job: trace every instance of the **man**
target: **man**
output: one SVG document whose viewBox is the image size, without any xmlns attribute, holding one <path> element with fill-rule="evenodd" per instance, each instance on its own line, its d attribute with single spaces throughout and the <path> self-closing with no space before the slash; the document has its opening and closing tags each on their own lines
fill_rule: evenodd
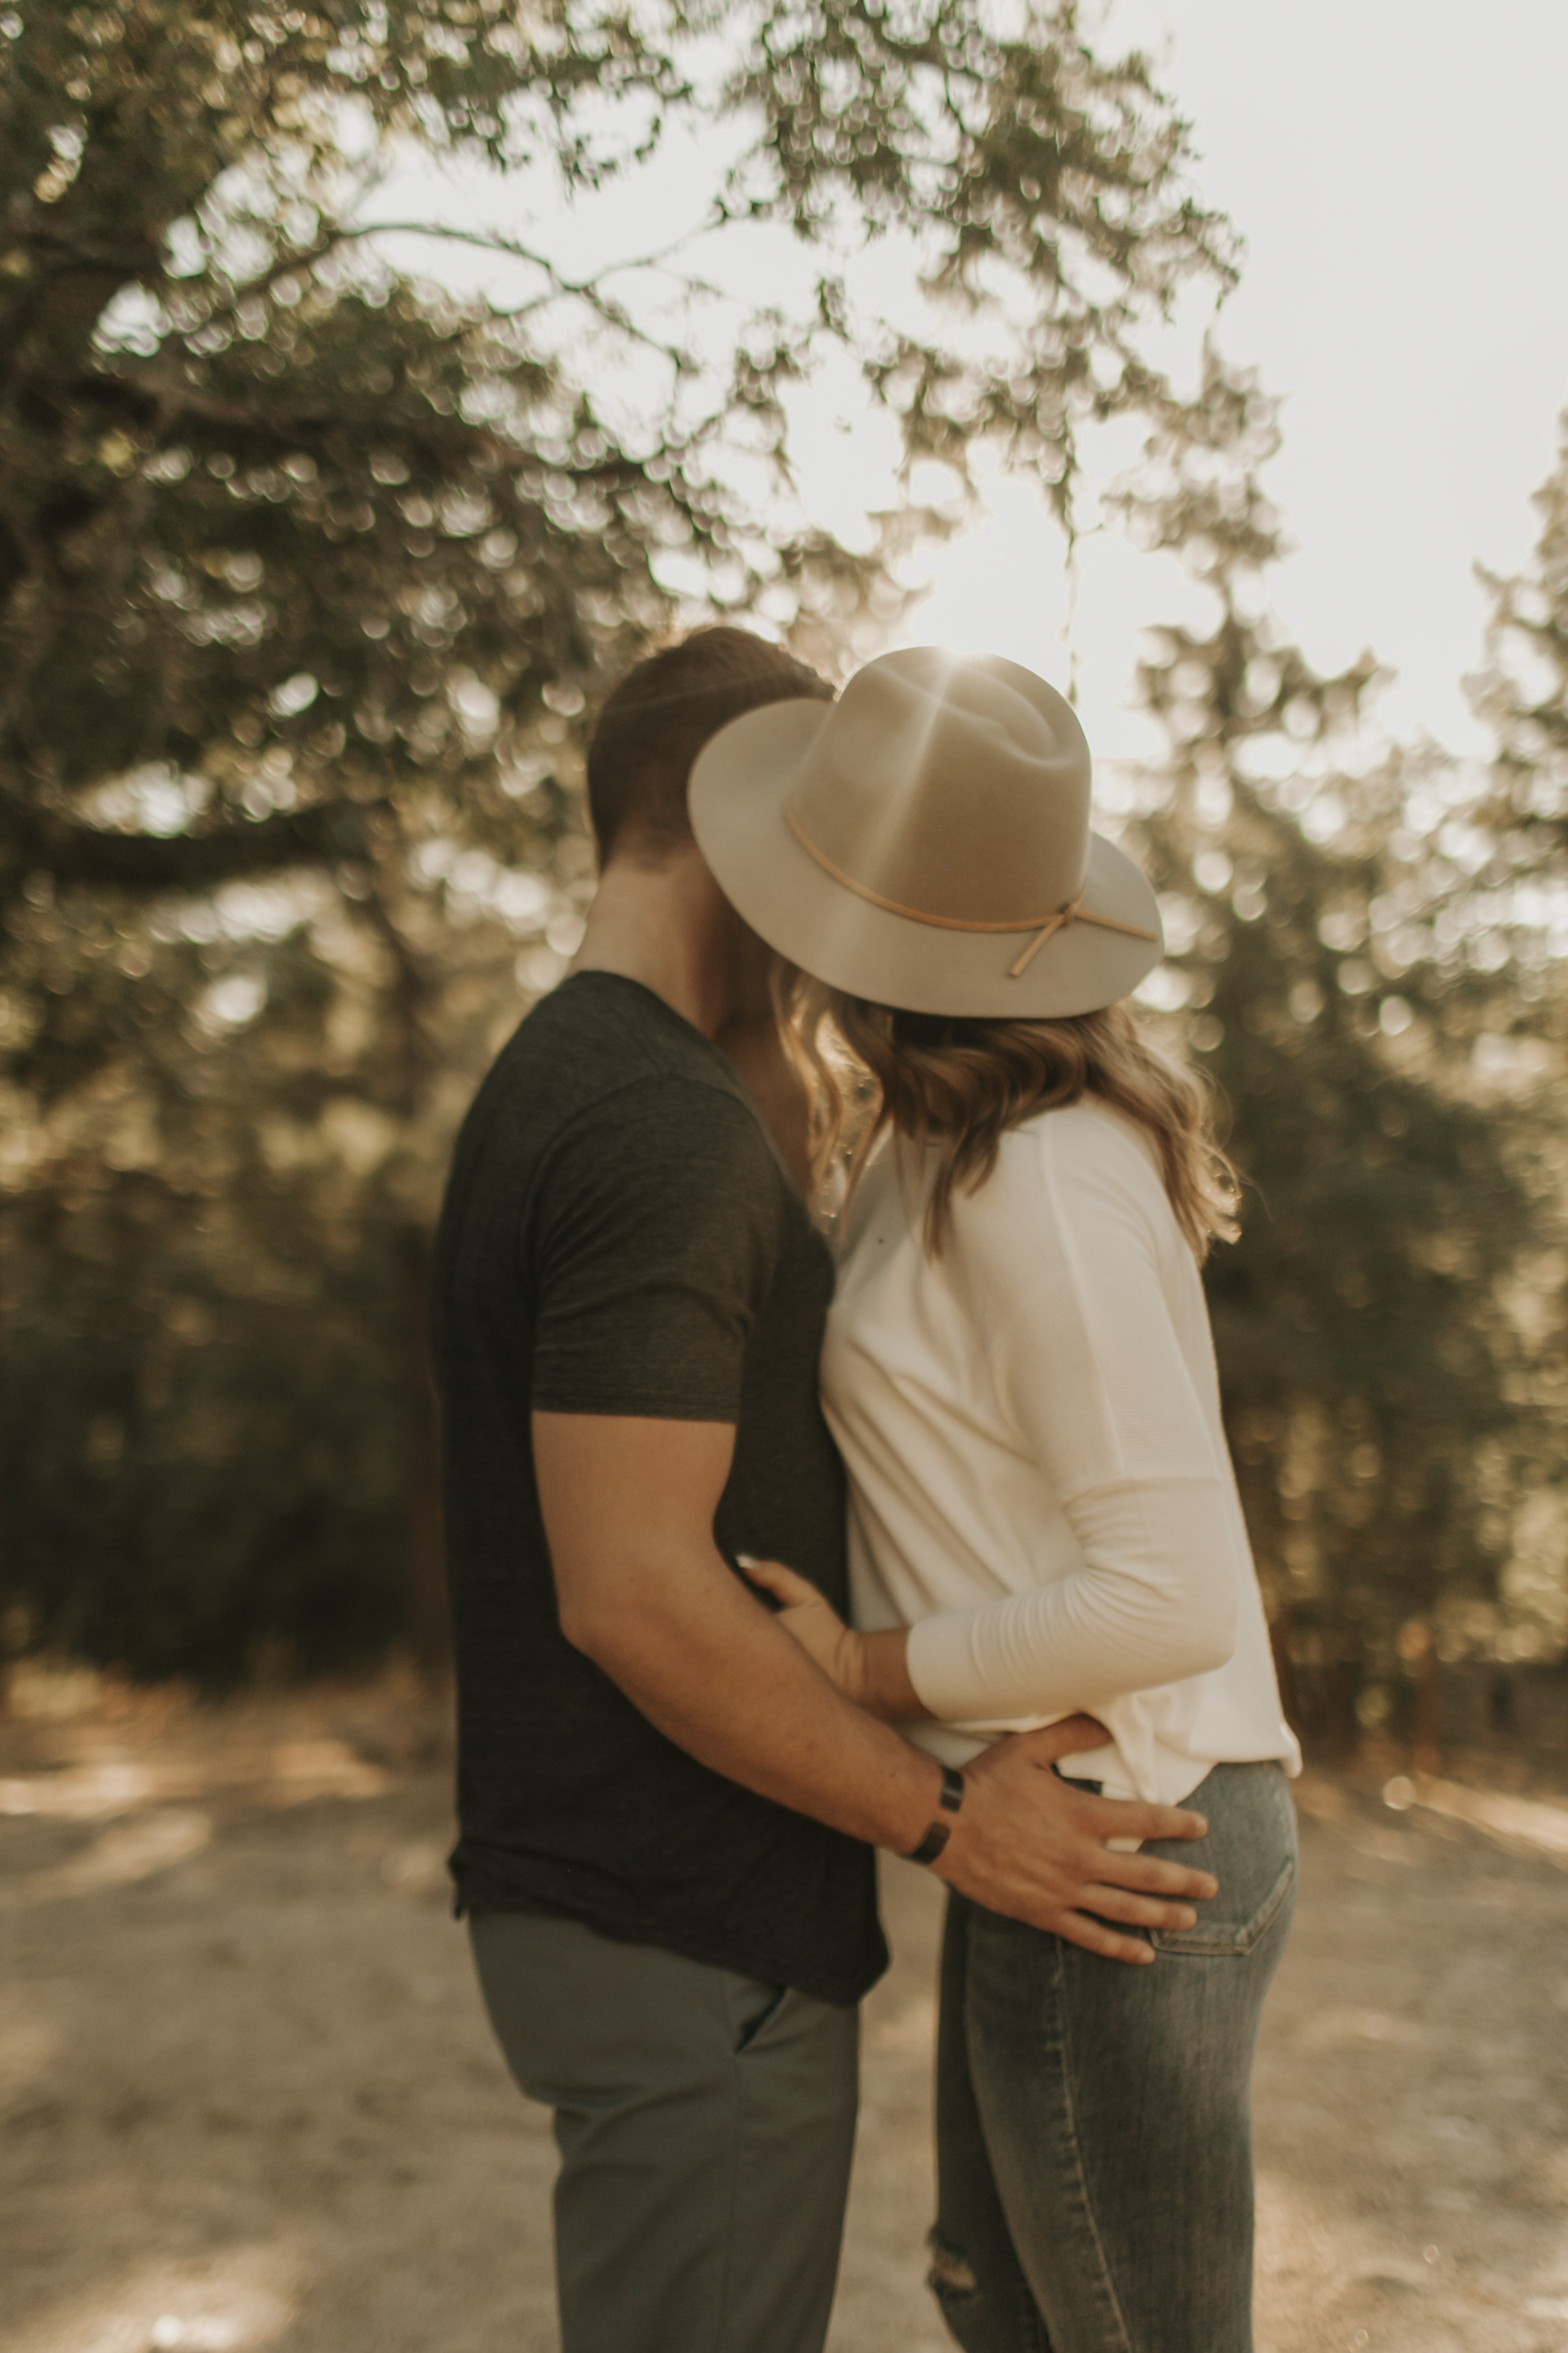
<svg viewBox="0 0 1568 2353">
<path fill-rule="evenodd" d="M 453 1866 L 493 2025 L 520 2084 L 555 2110 L 557 2265 L 563 2353 L 819 2353 L 832 2300 L 855 2118 L 856 2004 L 884 1967 L 870 1850 L 917 1852 L 974 1900 L 1129 1961 L 1150 1950 L 1105 1924 L 1187 1926 L 1212 1880 L 1104 1843 L 1202 1834 L 1194 1815 L 1093 1799 L 1052 1775 L 1051 1759 L 1093 1743 L 1081 1720 L 995 1746 L 960 1780 L 844 1701 L 735 1573 L 742 1553 L 787 1560 L 842 1609 L 846 1583 L 842 1473 L 816 1402 L 816 1364 L 833 1270 L 785 1161 L 803 1166 L 804 1106 L 789 1082 L 769 1003 L 770 953 L 723 900 L 689 833 L 684 796 L 692 759 L 712 733 L 748 709 L 832 690 L 776 648 L 723 628 L 701 632 L 638 665 L 605 704 L 589 757 L 588 791 L 603 878 L 571 976 L 522 1023 L 482 1086 L 458 1142 L 437 1256 L 437 1359 L 445 1404 L 447 1516 L 459 1692 L 461 1836 Z"/>
</svg>

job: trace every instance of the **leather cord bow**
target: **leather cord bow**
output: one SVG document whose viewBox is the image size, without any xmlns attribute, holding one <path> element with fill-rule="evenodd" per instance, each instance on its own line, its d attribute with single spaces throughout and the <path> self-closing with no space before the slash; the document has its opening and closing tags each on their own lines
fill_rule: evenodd
<svg viewBox="0 0 1568 2353">
<path fill-rule="evenodd" d="M 1142 940 L 1156 941 L 1157 933 L 1083 909 L 1081 892 L 1063 907 L 1047 916 L 1026 919 L 980 920 L 945 916 L 909 907 L 871 889 L 837 865 L 810 838 L 786 802 L 784 810 L 785 820 L 797 840 L 824 871 L 866 902 L 895 915 L 936 928 L 978 934 L 999 934 L 1026 933 L 1034 934 L 1008 971 L 1009 978 L 1020 977 L 1047 942 L 1058 932 L 1078 920 Z"/>
</svg>

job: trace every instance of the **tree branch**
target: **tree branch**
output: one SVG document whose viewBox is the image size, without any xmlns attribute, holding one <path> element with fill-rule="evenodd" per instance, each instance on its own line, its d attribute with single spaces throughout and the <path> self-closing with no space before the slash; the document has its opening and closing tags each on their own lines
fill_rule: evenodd
<svg viewBox="0 0 1568 2353">
<path fill-rule="evenodd" d="M 313 246 L 289 257 L 280 256 L 259 277 L 238 285 L 223 310 L 231 311 L 244 301 L 268 292 L 279 278 L 311 269 L 343 244 L 380 236 L 405 235 L 459 243 L 524 262 L 539 270 L 547 280 L 547 292 L 503 316 L 519 317 L 549 301 L 571 299 L 584 301 L 607 323 L 677 365 L 684 364 L 684 355 L 640 328 L 616 299 L 601 291 L 604 280 L 616 275 L 662 269 L 698 236 L 719 225 L 721 215 L 716 206 L 708 218 L 648 253 L 611 263 L 589 277 L 566 278 L 542 253 L 496 233 L 419 221 L 397 221 L 337 225 Z M 713 294 L 717 290 L 701 280 L 686 280 L 689 290 Z"/>
<path fill-rule="evenodd" d="M 147 892 L 207 890 L 231 880 L 306 865 L 321 866 L 366 856 L 371 821 L 389 805 L 382 802 L 338 804 L 276 814 L 256 822 L 227 822 L 167 837 L 117 832 L 79 823 L 49 809 L 31 807 L 9 792 L 0 803 L 0 844 L 19 867 L 47 870 L 60 882 Z"/>
</svg>

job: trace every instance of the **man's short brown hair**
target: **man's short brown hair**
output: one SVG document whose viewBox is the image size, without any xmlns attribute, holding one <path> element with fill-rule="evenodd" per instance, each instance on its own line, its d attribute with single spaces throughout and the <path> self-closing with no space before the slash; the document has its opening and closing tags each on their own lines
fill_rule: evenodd
<svg viewBox="0 0 1568 2353">
<path fill-rule="evenodd" d="M 833 700 L 835 690 L 825 679 L 778 646 L 734 627 L 716 626 L 700 629 L 637 664 L 608 696 L 596 721 L 587 756 L 587 795 L 590 817 L 602 866 L 617 849 L 656 860 L 679 849 L 692 840 L 686 797 L 690 771 L 699 752 L 727 723 L 758 707 L 793 699 Z"/>
</svg>

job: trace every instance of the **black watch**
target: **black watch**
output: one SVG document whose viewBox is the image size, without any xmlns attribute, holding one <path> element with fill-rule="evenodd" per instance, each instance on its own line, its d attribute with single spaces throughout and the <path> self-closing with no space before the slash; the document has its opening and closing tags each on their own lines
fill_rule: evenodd
<svg viewBox="0 0 1568 2353">
<path fill-rule="evenodd" d="M 951 1824 L 947 1821 L 933 1820 L 917 1846 L 902 1858 L 919 1864 L 930 1865 L 940 1856 L 949 1840 Z M 938 1802 L 943 1813 L 955 1816 L 962 1808 L 965 1788 L 963 1774 L 957 1768 L 943 1765 L 942 1768 L 942 1784 Z"/>
</svg>

